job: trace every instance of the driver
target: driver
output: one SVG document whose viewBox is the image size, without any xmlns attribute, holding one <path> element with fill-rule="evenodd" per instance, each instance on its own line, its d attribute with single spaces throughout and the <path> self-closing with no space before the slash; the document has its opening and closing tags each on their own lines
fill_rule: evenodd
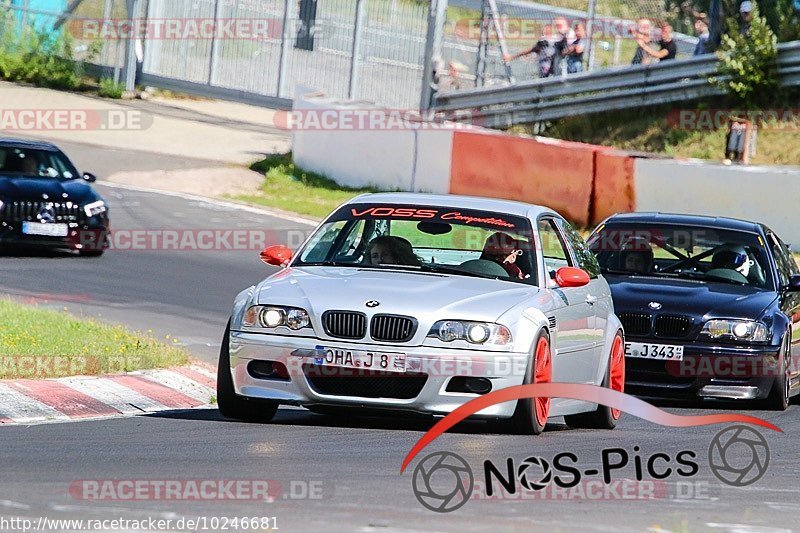
<svg viewBox="0 0 800 533">
<path fill-rule="evenodd" d="M 620 254 L 620 265 L 623 270 L 641 274 L 646 274 L 651 271 L 654 263 L 654 255 L 651 244 L 642 238 L 638 237 L 629 240 L 623 245 Z"/>
<path fill-rule="evenodd" d="M 743 247 L 739 246 L 731 246 L 718 251 L 713 255 L 712 262 L 713 269 L 724 269 L 735 270 L 747 278 L 750 273 L 751 262 L 749 257 Z"/>
<path fill-rule="evenodd" d="M 420 266 L 420 260 L 415 254 L 412 246 L 410 242 L 403 238 L 391 236 L 380 236 L 371 241 L 368 246 L 365 256 L 366 263 L 374 266 L 387 265 L 395 265 Z"/>
</svg>

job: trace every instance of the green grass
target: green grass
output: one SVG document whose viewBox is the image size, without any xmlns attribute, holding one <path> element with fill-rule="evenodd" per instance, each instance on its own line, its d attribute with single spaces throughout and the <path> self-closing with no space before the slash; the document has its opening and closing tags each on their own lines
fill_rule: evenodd
<svg viewBox="0 0 800 533">
<path fill-rule="evenodd" d="M 259 193 L 255 195 L 238 195 L 230 198 L 252 204 L 267 206 L 316 218 L 323 218 L 341 204 L 362 193 L 377 192 L 372 188 L 353 188 L 342 186 L 326 176 L 302 170 L 294 165 L 290 153 L 271 156 L 252 165 L 251 169 L 265 175 L 265 180 Z"/>
<path fill-rule="evenodd" d="M 188 362 L 188 355 L 180 348 L 164 344 L 151 337 L 132 332 L 124 327 L 107 325 L 90 320 L 76 318 L 62 311 L 57 311 L 18 303 L 5 299 L 0 300 L 0 378 L 50 378 L 77 375 L 97 375 L 151 368 L 163 368 L 183 365 Z"/>
<path fill-rule="evenodd" d="M 695 109 L 699 108 L 728 109 L 741 109 L 736 106 L 719 101 L 709 104 L 687 103 L 682 105 L 646 108 L 629 111 L 617 111 L 572 117 L 555 122 L 546 129 L 544 135 L 549 137 L 609 146 L 627 150 L 665 154 L 670 156 L 706 159 L 722 161 L 727 133 L 725 128 L 716 130 L 691 130 L 679 128 L 667 121 L 668 113 L 674 109 Z M 800 160 L 800 123 L 778 123 L 769 128 L 762 128 L 758 131 L 756 153 L 749 161 L 753 164 L 797 165 Z M 528 128 L 520 127 L 513 130 L 528 133 Z"/>
</svg>

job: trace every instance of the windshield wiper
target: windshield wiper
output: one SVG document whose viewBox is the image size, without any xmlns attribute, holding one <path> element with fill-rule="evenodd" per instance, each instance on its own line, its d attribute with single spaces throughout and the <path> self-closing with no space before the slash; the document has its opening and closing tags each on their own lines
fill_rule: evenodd
<svg viewBox="0 0 800 533">
<path fill-rule="evenodd" d="M 629 276 L 646 275 L 639 272 L 624 270 L 615 269 L 607 268 L 601 268 L 601 273 L 605 274 L 607 273 L 619 275 L 631 275 Z"/>
<path fill-rule="evenodd" d="M 338 267 L 363 267 L 364 265 L 357 263 L 348 262 L 328 261 L 319 261 L 317 262 L 302 262 L 295 265 L 296 266 L 315 266 Z"/>
<path fill-rule="evenodd" d="M 507 278 L 486 274 L 482 274 L 444 265 L 434 264 L 436 265 L 424 265 L 421 267 L 423 271 L 429 272 L 459 275 L 487 279 L 504 280 Z"/>
</svg>

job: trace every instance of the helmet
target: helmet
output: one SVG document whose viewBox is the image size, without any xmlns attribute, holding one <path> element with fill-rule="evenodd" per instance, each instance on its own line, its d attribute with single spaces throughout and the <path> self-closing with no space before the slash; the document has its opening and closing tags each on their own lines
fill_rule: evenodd
<svg viewBox="0 0 800 533">
<path fill-rule="evenodd" d="M 734 270 L 746 277 L 750 274 L 751 261 L 745 249 L 741 246 L 728 246 L 714 253 L 712 260 L 712 267 L 716 269 L 720 268 Z"/>
<path fill-rule="evenodd" d="M 641 237 L 632 237 L 622 244 L 619 256 L 619 264 L 621 269 L 641 273 L 648 273 L 653 269 L 654 259 L 654 255 L 651 244 L 645 239 Z"/>
</svg>

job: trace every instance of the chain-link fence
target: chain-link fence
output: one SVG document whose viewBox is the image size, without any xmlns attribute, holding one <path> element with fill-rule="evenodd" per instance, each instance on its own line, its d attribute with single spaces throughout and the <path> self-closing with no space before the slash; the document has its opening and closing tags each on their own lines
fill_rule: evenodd
<svg viewBox="0 0 800 533">
<path fill-rule="evenodd" d="M 542 0 L 535 2 L 517 0 L 450 0 L 442 54 L 444 62 L 452 67 L 451 74 L 463 79 L 459 85 L 509 83 L 509 73 L 515 81 L 568 73 L 568 63 L 553 54 L 552 48 L 560 33 L 566 32 L 569 41 L 575 41 L 576 26 L 581 25 L 586 34 L 583 40 L 584 49 L 580 59 L 584 71 L 632 64 L 638 47 L 634 32 L 640 23 L 649 29 L 649 39 L 653 49 L 659 50 L 660 26 L 664 22 L 673 24 L 677 59 L 691 56 L 698 40 L 696 36 L 677 30 L 685 26 L 676 9 L 669 10 L 663 0 L 640 0 L 633 2 L 617 0 Z M 503 62 L 504 50 L 511 59 Z M 487 27 L 482 41 L 482 25 Z"/>
<path fill-rule="evenodd" d="M 231 32 L 216 39 L 160 38 L 156 35 L 144 41 L 143 73 L 197 83 L 291 99 L 297 86 L 322 89 L 331 97 L 373 100 L 386 105 L 413 106 L 419 101 L 426 28 L 427 6 L 423 3 L 400 0 L 304 0 L 288 2 L 283 0 L 149 0 L 146 9 L 146 17 L 152 28 L 154 21 L 197 21 L 214 20 L 221 25 L 230 24 Z M 260 28 L 260 34 L 251 38 L 243 33 Z"/>
<path fill-rule="evenodd" d="M 70 33 L 76 51 L 95 49 L 93 57 L 78 57 L 106 66 L 123 66 L 129 58 L 135 59 L 143 80 L 168 79 L 173 87 L 184 85 L 196 91 L 203 86 L 291 100 L 297 86 L 323 90 L 331 97 L 374 101 L 384 105 L 407 108 L 419 105 L 428 25 L 429 2 L 420 0 L 126 0 L 85 0 L 78 2 L 63 0 L 0 0 L 0 6 L 17 17 L 19 30 L 53 31 L 61 27 Z M 75 8 L 71 13 L 65 13 L 68 5 Z"/>
<path fill-rule="evenodd" d="M 431 67 L 437 70 L 432 82 L 442 91 L 567 74 L 576 66 L 554 54 L 532 53 L 541 42 L 552 48 L 559 33 L 571 41 L 580 24 L 586 34 L 578 62 L 582 71 L 631 65 L 639 48 L 633 29 L 645 25 L 651 48 L 658 51 L 661 22 L 672 24 L 676 60 L 691 55 L 697 42 L 694 25 L 699 9 L 717 3 L 735 14 L 741 0 L 450 0 L 444 15 L 432 27 L 444 26 L 442 32 L 431 31 L 429 25 L 437 0 L 0 0 L 0 14 L 11 13 L 15 27 L 47 31 L 66 27 L 74 43 L 75 57 L 117 68 L 117 77 L 126 64 L 136 65 L 140 81 L 222 97 L 293 99 L 297 86 L 324 90 L 330 97 L 366 100 L 393 107 L 414 108 L 425 98 Z M 786 27 L 783 4 L 800 0 L 757 0 L 765 16 Z M 127 83 L 134 81 L 132 68 Z"/>
</svg>

